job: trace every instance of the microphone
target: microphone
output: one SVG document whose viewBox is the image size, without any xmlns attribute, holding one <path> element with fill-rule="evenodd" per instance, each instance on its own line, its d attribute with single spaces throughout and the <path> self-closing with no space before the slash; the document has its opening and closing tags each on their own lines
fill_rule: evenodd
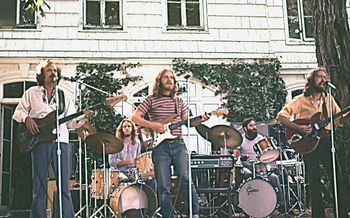
<svg viewBox="0 0 350 218">
<path fill-rule="evenodd" d="M 330 82 L 332 81 L 327 81 L 329 80 L 325 81 L 325 85 L 335 90 L 336 90 L 336 86 L 332 83 Z"/>
</svg>

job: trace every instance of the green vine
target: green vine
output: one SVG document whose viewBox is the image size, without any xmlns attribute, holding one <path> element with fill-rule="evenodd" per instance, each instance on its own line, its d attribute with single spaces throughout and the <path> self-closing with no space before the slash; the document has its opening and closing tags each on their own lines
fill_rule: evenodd
<svg viewBox="0 0 350 218">
<path fill-rule="evenodd" d="M 131 83 L 135 83 L 143 78 L 139 76 L 132 76 L 127 72 L 131 69 L 142 65 L 138 64 L 127 64 L 123 63 L 119 64 L 96 64 L 80 63 L 76 68 L 76 74 L 74 78 L 103 91 L 111 94 L 112 95 L 120 95 L 122 89 Z M 123 117 L 123 116 L 119 114 L 112 108 L 106 106 L 99 110 L 97 115 L 92 117 L 90 121 L 95 127 L 98 132 L 102 132 L 109 133 L 113 135 L 115 134 L 115 129 Z M 82 86 L 81 90 L 82 108 L 86 108 L 93 105 L 103 102 L 107 95 L 90 88 Z M 117 79 L 115 74 L 120 74 Z"/>
<path fill-rule="evenodd" d="M 222 105 L 230 109 L 230 113 L 227 117 L 228 121 L 235 122 L 239 122 L 249 116 L 254 116 L 257 121 L 261 121 L 275 118 L 276 114 L 283 106 L 285 102 L 287 92 L 285 86 L 285 84 L 278 71 L 281 66 L 278 59 L 260 59 L 248 62 L 237 58 L 228 64 L 205 64 L 192 63 L 182 59 L 175 59 L 173 62 L 173 69 L 180 75 L 185 75 L 189 73 L 206 85 L 214 87 L 217 90 L 215 95 L 222 94 L 225 101 L 227 102 Z"/>
</svg>

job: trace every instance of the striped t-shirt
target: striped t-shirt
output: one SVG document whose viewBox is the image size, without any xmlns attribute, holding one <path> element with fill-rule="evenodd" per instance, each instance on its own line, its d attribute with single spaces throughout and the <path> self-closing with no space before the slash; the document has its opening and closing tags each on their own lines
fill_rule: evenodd
<svg viewBox="0 0 350 218">
<path fill-rule="evenodd" d="M 181 116 L 186 113 L 187 113 L 188 109 L 187 105 L 182 99 L 178 97 L 178 112 L 176 112 L 175 107 L 175 100 L 167 96 L 161 97 L 159 98 L 152 95 L 146 98 L 138 107 L 139 110 L 144 114 L 148 113 L 151 121 L 160 121 L 160 122 L 170 115 L 176 113 L 181 115 L 176 117 L 171 123 L 177 123 L 182 121 Z M 181 131 L 181 127 L 174 129 L 171 133 L 174 135 L 180 136 L 182 135 Z"/>
</svg>

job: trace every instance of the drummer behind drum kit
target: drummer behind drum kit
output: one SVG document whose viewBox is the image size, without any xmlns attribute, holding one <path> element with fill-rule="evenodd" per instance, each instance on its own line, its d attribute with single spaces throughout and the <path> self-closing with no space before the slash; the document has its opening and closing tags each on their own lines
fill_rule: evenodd
<svg viewBox="0 0 350 218">
<path fill-rule="evenodd" d="M 296 153 L 290 149 L 282 149 L 281 146 L 277 146 L 277 141 L 272 137 L 264 137 L 253 146 L 258 160 L 253 163 L 253 170 L 252 175 L 247 175 L 246 171 L 244 170 L 239 158 L 234 165 L 232 172 L 232 186 L 233 191 L 232 194 L 239 198 L 235 207 L 241 209 L 246 214 L 253 217 L 265 217 L 271 215 L 277 207 L 277 194 L 275 189 L 268 180 L 270 174 L 274 172 L 279 175 L 284 194 L 285 214 L 295 209 L 299 209 L 300 214 L 305 213 L 305 195 L 306 189 L 304 181 L 304 173 L 305 171 L 303 161 L 302 162 L 296 154 L 291 160 L 287 152 L 294 154 Z M 220 125 L 210 128 L 202 124 L 196 127 L 196 129 L 202 137 L 213 143 L 213 148 L 216 148 L 217 152 L 223 154 L 228 154 L 227 148 L 233 149 L 238 147 L 242 143 L 242 138 L 240 133 L 230 126 Z M 218 150 L 219 145 L 225 148 L 223 149 Z"/>
<path fill-rule="evenodd" d="M 105 158 L 103 158 L 103 169 L 96 169 L 96 162 L 92 171 L 90 189 L 91 187 L 91 198 L 94 199 L 94 204 L 93 213 L 90 217 L 116 217 L 121 218 L 128 214 L 131 218 L 135 212 L 142 213 L 146 216 L 150 217 L 154 215 L 158 206 L 157 198 L 155 192 L 144 182 L 154 178 L 154 176 L 151 152 L 147 152 L 140 155 L 136 158 L 136 167 L 131 174 L 130 179 L 127 183 L 123 183 L 119 170 L 110 168 L 106 168 Z M 94 127 L 90 123 L 85 123 L 83 126 L 76 130 L 77 135 L 84 140 L 94 153 L 102 155 L 113 154 L 120 152 L 124 146 L 122 141 L 112 135 L 105 133 L 97 133 Z M 79 218 L 79 211 L 75 216 Z M 101 207 L 97 208 L 98 203 Z M 101 206 L 102 199 L 103 201 Z"/>
</svg>

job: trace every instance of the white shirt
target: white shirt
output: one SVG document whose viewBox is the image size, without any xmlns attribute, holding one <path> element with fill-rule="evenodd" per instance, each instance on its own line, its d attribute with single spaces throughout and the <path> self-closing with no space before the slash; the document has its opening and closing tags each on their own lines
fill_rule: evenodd
<svg viewBox="0 0 350 218">
<path fill-rule="evenodd" d="M 49 101 L 48 93 L 43 86 L 35 86 L 26 90 L 19 103 L 17 106 L 13 115 L 13 119 L 20 123 L 24 123 L 27 117 L 36 118 L 43 118 L 51 112 L 56 110 L 55 97 L 52 98 L 50 102 Z M 73 129 L 79 128 L 81 126 L 85 123 L 87 119 L 82 115 L 78 117 L 60 125 L 60 142 L 69 143 L 69 135 L 68 128 Z M 62 118 L 72 114 L 76 113 L 73 101 L 69 97 L 66 93 L 65 96 L 65 107 L 64 112 L 58 118 Z"/>
</svg>

